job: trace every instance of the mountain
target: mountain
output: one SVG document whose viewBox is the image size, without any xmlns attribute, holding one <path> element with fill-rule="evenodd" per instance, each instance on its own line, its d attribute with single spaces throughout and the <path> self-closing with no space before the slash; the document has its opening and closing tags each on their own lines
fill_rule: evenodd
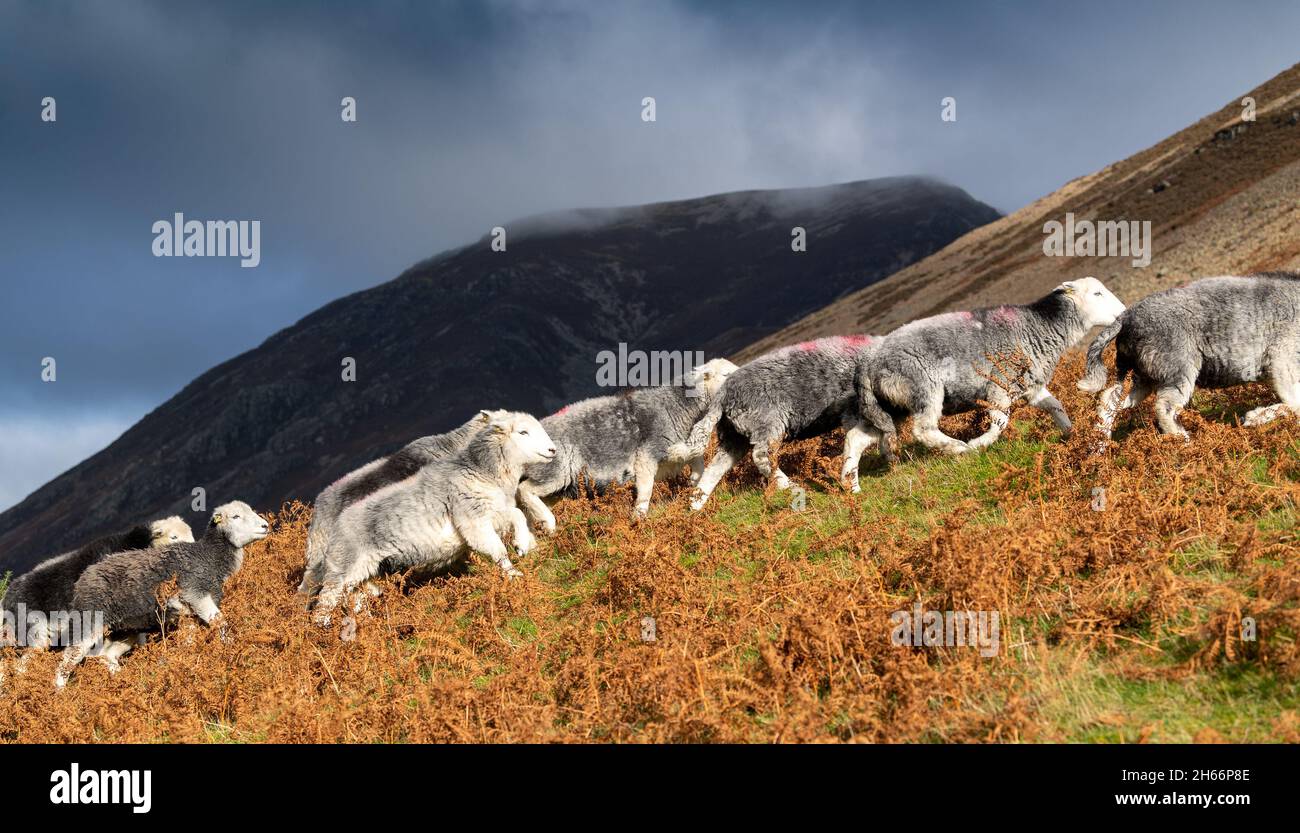
<svg viewBox="0 0 1300 833">
<path fill-rule="evenodd" d="M 843 298 L 744 349 L 734 358 L 749 359 L 773 347 L 830 334 L 863 331 L 884 333 L 908 321 L 936 313 L 999 303 L 1019 303 L 1041 296 L 1064 280 L 1090 275 L 1099 278 L 1128 304 L 1152 292 L 1198 277 L 1300 268 L 1300 63 L 1155 146 L 1070 183 L 1050 195 L 962 237 L 944 250 Z M 1052 219 L 1064 223 L 1067 211 L 1079 219 L 1150 221 L 1154 246 L 1149 266 L 1134 268 L 1129 257 L 1051 257 L 1044 255 L 1045 224 Z M 1243 96 L 1255 99 L 1254 121 L 1244 119 Z"/>
<path fill-rule="evenodd" d="M 933 253 L 970 230 L 997 219 L 997 212 L 956 188 L 923 178 L 889 178 L 817 188 L 742 192 L 629 208 L 574 211 L 526 219 L 506 226 L 506 251 L 492 251 L 490 237 L 419 264 L 387 283 L 335 301 L 268 339 L 259 347 L 206 372 L 103 450 L 41 488 L 0 516 L 0 569 L 23 570 L 38 559 L 133 522 L 178 512 L 197 524 L 202 516 L 189 510 L 193 488 L 205 488 L 208 506 L 235 498 L 272 510 L 291 497 L 310 500 L 331 480 L 415 437 L 448 429 L 482 408 L 511 408 L 546 414 L 573 400 L 601 392 L 595 381 L 599 352 L 619 349 L 701 351 L 708 357 L 728 355 L 853 291 Z M 794 226 L 807 232 L 807 252 L 791 251 Z M 355 359 L 356 381 L 343 382 L 344 359 Z"/>
</svg>

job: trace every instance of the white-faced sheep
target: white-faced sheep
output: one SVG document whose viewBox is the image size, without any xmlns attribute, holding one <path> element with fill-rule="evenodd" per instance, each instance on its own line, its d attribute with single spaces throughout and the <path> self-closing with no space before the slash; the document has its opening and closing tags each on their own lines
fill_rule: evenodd
<svg viewBox="0 0 1300 833">
<path fill-rule="evenodd" d="M 921 444 L 953 455 L 985 448 L 995 441 L 1007 424 L 1009 407 L 1020 398 L 1051 415 L 1060 429 L 1068 435 L 1072 427 L 1069 416 L 1046 387 L 1064 351 L 1075 345 L 1092 327 L 1111 325 L 1124 310 L 1122 302 L 1093 277 L 1064 282 L 1050 294 L 1028 305 L 1010 305 L 940 315 L 915 321 L 889 334 L 880 348 L 869 353 L 860 368 L 857 387 L 863 416 L 882 433 L 882 454 L 894 460 L 895 418 L 913 415 L 915 437 Z M 974 410 L 989 405 L 990 427 L 985 433 L 966 444 L 939 431 L 939 416 Z"/>
<path fill-rule="evenodd" d="M 1089 349 L 1087 370 L 1078 387 L 1093 393 L 1106 384 L 1106 369 L 1100 357 L 1111 340 L 1116 343 L 1117 382 L 1100 396 L 1099 427 L 1108 438 L 1119 410 L 1137 406 L 1155 392 L 1155 421 L 1160 432 L 1187 438 L 1187 432 L 1176 420 L 1196 387 L 1219 388 L 1265 379 L 1271 383 L 1282 403 L 1256 408 L 1245 414 L 1244 425 L 1254 426 L 1269 422 L 1286 411 L 1300 414 L 1300 273 L 1261 273 L 1244 277 L 1213 277 L 1156 293 L 1135 304 L 1099 335 Z M 1134 382 L 1126 398 L 1123 394 L 1123 383 L 1131 373 Z"/>
<path fill-rule="evenodd" d="M 147 632 L 159 628 L 169 613 L 179 609 L 190 611 L 209 626 L 221 619 L 220 603 L 224 593 L 224 583 L 243 566 L 244 547 L 267 536 L 269 525 L 244 502 L 236 501 L 217 507 L 203 536 L 198 541 L 173 543 L 158 548 L 115 553 L 87 568 L 74 585 L 71 609 L 79 613 L 83 627 L 80 636 L 65 651 L 55 679 L 56 687 L 63 687 L 78 664 L 103 636 L 100 627 L 84 627 L 95 621 L 111 634 Z M 156 600 L 159 587 L 174 577 L 177 581 L 179 593 L 162 612 Z M 131 646 L 129 641 L 114 641 L 103 653 L 112 670 L 116 668 L 116 659 Z"/>
<path fill-rule="evenodd" d="M 689 371 L 669 385 L 639 388 L 622 395 L 597 397 L 577 402 L 542 420 L 542 424 L 554 442 L 558 452 L 554 460 L 528 466 L 519 489 L 519 502 L 530 519 L 541 523 L 548 532 L 555 531 L 555 518 L 541 498 L 563 492 L 573 493 L 584 474 L 595 488 L 626 482 L 635 483 L 635 515 L 646 515 L 655 483 L 680 471 L 683 465 L 691 465 L 692 481 L 699 478 L 709 431 L 691 442 L 692 430 L 707 414 L 724 382 L 738 368 L 727 359 L 714 359 Z"/>
<path fill-rule="evenodd" d="M 520 575 L 510 560 L 502 535 L 512 534 L 517 552 L 525 555 L 535 544 L 525 517 L 516 504 L 516 492 L 526 464 L 553 460 L 557 450 L 539 421 L 524 413 L 508 413 L 492 417 L 462 451 L 423 466 L 414 476 L 384 488 L 345 509 L 338 520 L 326 558 L 322 589 L 317 600 L 315 621 L 326 625 L 341 596 L 380 572 L 381 567 L 394 570 L 413 568 L 432 574 L 454 566 L 472 550 L 489 556 L 508 577 Z"/>
<path fill-rule="evenodd" d="M 0 634 L 0 644 L 17 644 L 44 651 L 54 642 L 63 643 L 62 635 L 54 632 L 57 616 L 72 610 L 73 585 L 87 568 L 114 553 L 156 547 L 172 543 L 195 541 L 190 527 L 179 517 L 171 516 L 90 542 L 78 549 L 43 561 L 27 572 L 11 581 L 2 601 L 3 610 L 24 621 L 26 633 Z"/>
<path fill-rule="evenodd" d="M 786 347 L 760 357 L 733 372 L 722 387 L 709 414 L 694 430 L 691 442 L 702 446 L 715 425 L 719 443 L 717 452 L 701 476 L 690 507 L 701 510 L 719 481 L 749 451 L 760 473 L 784 490 L 790 481 L 774 459 L 780 442 L 821 435 L 842 426 L 847 430 L 841 479 L 857 493 L 859 489 L 857 474 L 860 455 L 880 438 L 878 432 L 859 418 L 854 387 L 855 372 L 864 352 L 875 349 L 878 337 L 861 335 L 829 337 Z"/>
<path fill-rule="evenodd" d="M 315 499 L 306 548 L 306 567 L 298 592 L 309 597 L 319 590 L 322 582 L 326 552 L 339 516 L 347 507 L 385 487 L 409 478 L 427 464 L 462 450 L 477 432 L 486 426 L 493 415 L 505 415 L 506 411 L 480 411 L 459 427 L 443 434 L 427 436 L 413 441 L 391 455 L 372 462 L 353 471 L 332 483 Z"/>
</svg>

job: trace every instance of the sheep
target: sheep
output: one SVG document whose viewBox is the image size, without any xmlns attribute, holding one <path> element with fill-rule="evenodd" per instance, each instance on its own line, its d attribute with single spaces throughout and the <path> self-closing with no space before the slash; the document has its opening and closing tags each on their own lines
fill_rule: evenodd
<svg viewBox="0 0 1300 833">
<path fill-rule="evenodd" d="M 315 500 L 306 549 L 306 566 L 298 593 L 310 597 L 320 589 L 326 553 L 338 517 L 347 507 L 387 486 L 412 476 L 424 465 L 463 449 L 477 432 L 487 425 L 492 417 L 508 413 L 504 411 L 481 411 L 459 427 L 443 434 L 423 437 L 413 441 L 391 455 L 372 462 L 345 475 L 326 488 Z M 370 593 L 377 593 L 371 584 Z"/>
<path fill-rule="evenodd" d="M 1118 411 L 1139 405 L 1154 391 L 1156 424 L 1160 433 L 1189 438 L 1177 419 L 1196 387 L 1220 388 L 1268 378 L 1282 402 L 1248 411 L 1242 423 L 1247 426 L 1263 425 L 1288 411 L 1300 415 L 1300 272 L 1269 272 L 1240 277 L 1212 277 L 1150 295 L 1130 308 L 1095 339 L 1088 352 L 1086 372 L 1077 387 L 1093 394 L 1103 388 L 1108 377 L 1101 356 L 1107 345 L 1115 340 L 1117 379 L 1100 397 L 1098 429 L 1108 439 Z M 1133 383 L 1127 398 L 1123 394 L 1124 380 L 1132 373 Z"/>
<path fill-rule="evenodd" d="M 55 678 L 56 688 L 64 688 L 73 671 L 102 637 L 104 629 L 110 634 L 121 632 L 143 633 L 159 628 L 171 613 L 185 609 L 195 614 L 206 625 L 218 624 L 224 639 L 226 631 L 220 608 L 225 582 L 242 567 L 245 546 L 267 537 L 270 525 L 245 502 L 235 501 L 216 507 L 204 535 L 198 541 L 172 543 L 158 548 L 115 553 L 88 567 L 73 586 L 71 609 L 79 614 L 81 623 L 96 622 L 95 627 L 83 627 L 80 636 L 66 649 Z M 179 591 L 160 612 L 156 594 L 160 586 L 175 576 Z M 131 647 L 129 641 L 114 642 L 105 647 L 104 656 L 111 670 L 116 670 L 118 657 Z"/>
<path fill-rule="evenodd" d="M 395 570 L 417 567 L 429 574 L 452 568 L 472 550 L 489 556 L 508 578 L 522 575 L 511 562 L 501 535 L 511 531 L 517 553 L 526 554 L 535 543 L 526 519 L 516 504 L 516 492 L 526 464 L 551 460 L 557 455 L 554 444 L 541 424 L 529 414 L 510 412 L 492 417 L 462 451 L 428 464 L 409 478 L 385 487 L 345 509 L 336 523 L 335 540 L 328 549 L 314 621 L 326 626 L 341 595 L 378 574 L 382 567 Z"/>
<path fill-rule="evenodd" d="M 690 508 L 701 510 L 719 481 L 748 450 L 760 472 L 782 490 L 790 487 L 789 479 L 774 460 L 779 442 L 821 435 L 841 425 L 847 429 L 841 480 L 858 493 L 857 470 L 861 454 L 879 439 L 879 433 L 859 419 L 854 391 L 855 372 L 863 353 L 875 349 L 879 337 L 860 335 L 829 337 L 781 348 L 758 358 L 738 369 L 726 380 L 707 417 L 698 423 L 688 443 L 702 447 L 712 429 L 717 428 L 719 448 L 700 478 Z"/>
<path fill-rule="evenodd" d="M 1043 298 L 1026 305 L 1004 306 L 945 314 L 914 321 L 889 334 L 881 348 L 870 352 L 860 367 L 857 385 L 860 409 L 865 420 L 882 433 L 881 452 L 891 464 L 895 459 L 895 417 L 914 415 L 914 435 L 922 445 L 953 455 L 988 448 L 1007 425 L 1009 408 L 1019 397 L 1050 415 L 1064 435 L 1070 436 L 1072 421 L 1047 386 L 1064 351 L 1075 345 L 1093 326 L 1110 326 L 1125 309 L 1123 303 L 1093 276 L 1065 282 Z M 991 425 L 985 433 L 967 443 L 941 433 L 940 415 L 966 412 L 988 405 Z"/>
<path fill-rule="evenodd" d="M 157 547 L 176 542 L 194 542 L 191 528 L 179 516 L 171 516 L 90 542 L 79 549 L 48 559 L 12 581 L 2 601 L 3 610 L 16 615 L 22 606 L 24 617 L 32 626 L 27 634 L 0 634 L 0 644 L 18 643 L 38 651 L 48 649 L 57 636 L 50 626 L 54 615 L 71 610 L 73 586 L 82 573 L 90 566 L 117 552 Z M 25 654 L 21 665 L 28 659 Z"/>
<path fill-rule="evenodd" d="M 519 503 L 530 520 L 540 523 L 547 532 L 554 532 L 556 520 L 542 498 L 561 492 L 573 493 L 584 472 L 596 488 L 631 481 L 635 484 L 634 516 L 647 515 L 655 481 L 672 476 L 685 464 L 691 465 L 692 482 L 699 481 L 708 432 L 691 444 L 692 429 L 704 418 L 723 383 L 738 368 L 727 359 L 712 359 L 666 385 L 636 389 L 623 395 L 595 397 L 577 402 L 542 420 L 542 425 L 555 442 L 558 452 L 554 460 L 525 467 L 525 479 L 519 486 Z"/>
</svg>

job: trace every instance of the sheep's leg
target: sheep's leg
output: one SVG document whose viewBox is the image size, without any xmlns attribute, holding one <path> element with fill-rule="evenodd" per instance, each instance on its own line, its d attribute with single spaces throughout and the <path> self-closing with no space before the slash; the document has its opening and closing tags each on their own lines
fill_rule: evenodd
<svg viewBox="0 0 1300 833">
<path fill-rule="evenodd" d="M 1027 400 L 1030 405 L 1048 413 L 1064 436 L 1069 437 L 1072 432 L 1072 422 L 1061 404 L 1044 385 L 1028 393 Z"/>
<path fill-rule="evenodd" d="M 717 451 L 702 475 L 697 485 L 696 493 L 690 504 L 692 510 L 697 511 L 703 508 L 713 491 L 721 480 L 737 463 L 745 450 L 736 445 L 723 443 L 719 445 Z"/>
<path fill-rule="evenodd" d="M 54 683 L 56 688 L 61 689 L 65 687 L 73 672 L 100 638 L 99 628 L 91 628 L 76 642 L 65 649 L 64 654 L 55 676 Z"/>
<path fill-rule="evenodd" d="M 512 528 L 514 548 L 520 556 L 528 554 L 536 545 L 536 540 L 529 527 L 529 521 L 519 506 L 511 507 L 509 514 Z"/>
<path fill-rule="evenodd" d="M 946 435 L 939 429 L 938 422 L 942 412 L 942 393 L 940 389 L 923 407 L 914 409 L 914 437 L 924 446 L 938 450 L 945 454 L 956 455 L 972 451 L 971 445 Z"/>
<path fill-rule="evenodd" d="M 769 431 L 754 439 L 751 454 L 753 461 L 760 472 L 768 481 L 774 481 L 779 490 L 789 489 L 790 482 L 787 476 L 780 469 L 774 458 L 778 455 L 780 443 L 784 430 L 778 431 Z"/>
<path fill-rule="evenodd" d="M 453 520 L 457 530 L 472 550 L 487 556 L 496 564 L 507 577 L 513 578 L 523 576 L 521 572 L 515 568 L 509 558 L 506 546 L 499 536 L 490 518 L 479 518 L 471 521 L 460 522 Z"/>
<path fill-rule="evenodd" d="M 536 491 L 532 483 L 527 480 L 519 484 L 516 496 L 517 502 L 530 521 L 540 523 L 547 534 L 554 534 L 556 527 L 556 520 L 552 512 Z"/>
<path fill-rule="evenodd" d="M 134 644 L 128 640 L 108 640 L 99 656 L 105 663 L 109 672 L 114 674 L 121 669 L 120 659 L 134 648 Z"/>
<path fill-rule="evenodd" d="M 24 674 L 33 655 L 46 652 L 50 649 L 53 639 L 52 632 L 48 622 L 38 626 L 28 635 L 26 649 L 20 656 L 15 666 L 15 673 Z"/>
<path fill-rule="evenodd" d="M 851 488 L 852 493 L 859 493 L 861 489 L 859 481 L 859 467 L 862 453 L 881 440 L 881 433 L 859 420 L 847 427 L 843 454 L 844 458 L 840 479 L 843 484 Z"/>
<path fill-rule="evenodd" d="M 633 463 L 636 498 L 634 510 L 634 517 L 643 518 L 648 514 L 649 506 L 652 497 L 658 466 L 658 462 L 639 455 Z"/>
<path fill-rule="evenodd" d="M 691 457 L 689 461 L 690 470 L 689 481 L 692 485 L 697 485 L 700 481 L 705 469 L 704 458 L 702 454 Z"/>
<path fill-rule="evenodd" d="M 1244 416 L 1243 425 L 1251 427 L 1265 424 L 1290 411 L 1300 415 L 1300 367 L 1295 362 L 1287 361 L 1275 356 L 1271 375 L 1274 388 L 1282 402 L 1253 409 Z"/>
<path fill-rule="evenodd" d="M 989 398 L 991 406 L 988 410 L 990 421 L 990 427 L 985 433 L 967 443 L 971 450 L 981 450 L 990 446 L 998 439 L 1009 423 L 1008 411 L 1011 403 L 1010 395 L 998 388 Z"/>
<path fill-rule="evenodd" d="M 1157 425 L 1161 433 L 1178 436 L 1185 440 L 1189 439 L 1188 433 L 1177 421 L 1178 415 L 1190 399 L 1195 383 L 1187 379 L 1179 384 L 1162 386 L 1156 392 L 1155 415 Z"/>
<path fill-rule="evenodd" d="M 1135 377 L 1129 393 L 1126 398 L 1123 394 L 1123 385 L 1118 383 L 1102 393 L 1098 416 L 1098 430 L 1108 439 L 1111 435 L 1112 429 L 1117 416 L 1120 411 L 1139 406 L 1149 395 L 1151 391 L 1151 386 L 1143 380 Z"/>
</svg>

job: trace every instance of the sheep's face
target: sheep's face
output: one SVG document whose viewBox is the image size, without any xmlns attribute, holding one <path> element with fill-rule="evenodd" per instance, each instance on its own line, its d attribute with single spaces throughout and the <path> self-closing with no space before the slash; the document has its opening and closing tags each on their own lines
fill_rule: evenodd
<svg viewBox="0 0 1300 833">
<path fill-rule="evenodd" d="M 725 359 L 719 358 L 710 361 L 693 369 L 686 377 L 686 386 L 691 389 L 695 396 L 709 399 L 718 392 L 728 376 L 738 369 L 735 364 Z"/>
<path fill-rule="evenodd" d="M 236 547 L 243 547 L 266 537 L 269 531 L 269 524 L 253 511 L 249 505 L 241 501 L 235 501 L 217 507 L 213 514 L 211 523 L 222 530 L 228 540 Z"/>
<path fill-rule="evenodd" d="M 519 461 L 525 464 L 543 463 L 553 460 L 556 455 L 556 449 L 552 440 L 537 419 L 525 413 L 510 413 L 503 417 L 492 418 L 492 427 L 506 437 L 507 442 L 515 448 Z"/>
<path fill-rule="evenodd" d="M 1086 327 L 1091 328 L 1095 326 L 1110 326 L 1126 309 L 1123 303 L 1098 280 L 1092 276 L 1063 283 L 1058 289 L 1066 294 L 1078 307 Z"/>
<path fill-rule="evenodd" d="M 151 538 L 151 546 L 158 547 L 180 542 L 194 542 L 194 538 L 191 528 L 179 516 L 172 516 L 167 518 L 156 520 L 150 524 Z"/>
</svg>

